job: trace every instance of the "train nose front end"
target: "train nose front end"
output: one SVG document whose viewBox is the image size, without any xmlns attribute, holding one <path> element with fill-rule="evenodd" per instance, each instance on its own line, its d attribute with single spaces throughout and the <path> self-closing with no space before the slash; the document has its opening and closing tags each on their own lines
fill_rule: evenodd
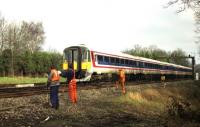
<svg viewBox="0 0 200 127">
<path fill-rule="evenodd" d="M 69 47 L 64 50 L 63 57 L 63 70 L 67 71 L 70 67 L 71 68 L 75 71 L 75 77 L 77 80 L 78 81 L 89 81 L 91 76 L 90 75 L 91 68 L 90 51 L 89 52 L 88 48 L 80 46 L 71 46 L 73 47 Z"/>
</svg>

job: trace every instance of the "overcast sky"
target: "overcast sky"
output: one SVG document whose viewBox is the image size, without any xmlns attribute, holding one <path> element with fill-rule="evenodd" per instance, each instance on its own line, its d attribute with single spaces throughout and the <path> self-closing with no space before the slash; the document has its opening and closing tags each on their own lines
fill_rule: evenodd
<svg viewBox="0 0 200 127">
<path fill-rule="evenodd" d="M 42 21 L 45 31 L 46 40 L 45 41 L 44 50 L 55 49 L 62 52 L 65 47 L 76 44 L 85 44 L 92 48 L 100 50 L 104 49 L 120 51 L 130 48 L 137 44 L 147 47 L 150 45 L 155 45 L 159 48 L 169 51 L 180 48 L 192 55 L 197 53 L 197 46 L 194 42 L 196 36 L 194 32 L 195 28 L 192 13 L 191 11 L 187 11 L 180 14 L 175 13 L 177 8 L 171 7 L 164 9 L 163 6 L 168 0 L 102 0 L 0 0 L 0 11 L 5 18 L 10 21 L 19 22 L 23 20 L 28 21 Z"/>
</svg>

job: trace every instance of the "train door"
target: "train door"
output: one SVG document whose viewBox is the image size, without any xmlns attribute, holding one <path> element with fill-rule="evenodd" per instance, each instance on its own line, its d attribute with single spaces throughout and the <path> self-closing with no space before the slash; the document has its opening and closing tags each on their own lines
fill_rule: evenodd
<svg viewBox="0 0 200 127">
<path fill-rule="evenodd" d="M 73 69 L 74 69 L 76 78 L 80 78 L 81 68 L 81 53 L 80 48 L 70 48 L 68 49 L 66 55 L 67 53 L 67 57 L 68 69 L 71 65 Z"/>
</svg>

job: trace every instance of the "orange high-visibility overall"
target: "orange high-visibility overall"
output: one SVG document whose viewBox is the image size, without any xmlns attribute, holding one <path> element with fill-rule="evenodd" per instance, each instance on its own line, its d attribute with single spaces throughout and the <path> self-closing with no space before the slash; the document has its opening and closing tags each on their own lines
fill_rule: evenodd
<svg viewBox="0 0 200 127">
<path fill-rule="evenodd" d="M 68 89 L 69 91 L 68 90 L 69 97 L 72 103 L 76 103 L 77 102 L 77 98 L 76 85 L 76 81 L 74 77 L 69 83 Z"/>
<path fill-rule="evenodd" d="M 119 72 L 119 78 L 118 83 L 121 85 L 122 89 L 122 93 L 125 94 L 126 93 L 125 86 L 125 74 L 124 70 L 120 69 Z M 118 85 L 115 86 L 118 87 Z M 117 84 L 117 83 L 116 82 L 116 84 Z"/>
<path fill-rule="evenodd" d="M 77 94 L 76 83 L 75 74 L 73 78 L 69 83 L 68 88 L 68 94 L 70 99 L 72 103 L 76 103 L 77 101 Z"/>
</svg>

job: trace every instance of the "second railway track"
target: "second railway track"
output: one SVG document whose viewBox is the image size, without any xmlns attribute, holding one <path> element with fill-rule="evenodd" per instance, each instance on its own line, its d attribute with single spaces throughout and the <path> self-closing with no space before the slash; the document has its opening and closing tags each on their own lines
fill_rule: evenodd
<svg viewBox="0 0 200 127">
<path fill-rule="evenodd" d="M 0 98 L 6 98 L 17 97 L 28 96 L 41 94 L 45 94 L 49 92 L 49 90 L 45 84 L 46 83 L 38 85 L 37 85 L 33 87 L 19 87 L 21 88 L 15 87 L 0 87 Z M 113 82 L 99 82 L 97 83 L 77 83 L 77 90 L 81 90 L 98 89 L 105 88 L 114 87 L 115 83 Z M 132 82 L 127 82 L 126 85 L 131 85 L 148 84 L 156 83 L 159 84 L 164 82 L 158 81 L 130 81 Z M 67 86 L 63 84 L 65 83 L 60 83 L 62 84 L 59 89 L 59 92 L 62 92 L 64 87 L 66 87 Z M 170 82 L 172 82 L 173 81 L 168 81 L 164 83 Z M 65 89 L 65 91 L 66 93 L 68 89 Z M 175 82 L 174 79 L 173 82 Z"/>
</svg>

